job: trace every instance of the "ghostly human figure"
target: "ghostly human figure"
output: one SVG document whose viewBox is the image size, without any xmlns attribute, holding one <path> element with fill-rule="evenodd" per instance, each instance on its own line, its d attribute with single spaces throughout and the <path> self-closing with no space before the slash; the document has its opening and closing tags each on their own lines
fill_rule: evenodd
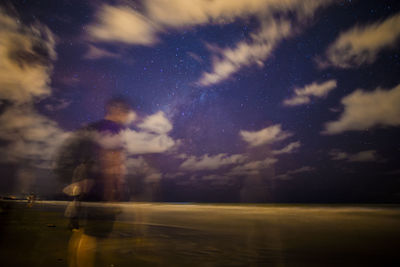
<svg viewBox="0 0 400 267">
<path fill-rule="evenodd" d="M 56 170 L 63 181 L 71 183 L 62 191 L 75 199 L 67 207 L 65 215 L 70 218 L 69 226 L 73 233 L 69 243 L 69 266 L 82 266 L 89 267 L 95 264 L 95 255 L 99 240 L 107 237 L 111 233 L 116 217 L 120 211 L 117 207 L 112 206 L 111 202 L 121 201 L 126 199 L 125 175 L 126 171 L 126 160 L 122 136 L 125 125 L 132 121 L 136 115 L 124 99 L 112 99 L 106 106 L 106 113 L 104 119 L 89 125 L 77 131 L 75 135 L 61 148 Z M 95 202 L 97 203 L 81 204 L 88 202 Z"/>
</svg>

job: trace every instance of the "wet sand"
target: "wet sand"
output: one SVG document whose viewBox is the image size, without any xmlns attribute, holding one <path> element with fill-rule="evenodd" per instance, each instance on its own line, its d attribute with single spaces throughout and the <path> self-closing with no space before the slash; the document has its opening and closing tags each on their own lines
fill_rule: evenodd
<svg viewBox="0 0 400 267">
<path fill-rule="evenodd" d="M 86 205 L 109 206 L 120 211 L 110 237 L 100 240 L 96 253 L 96 266 L 296 266 L 399 266 L 398 245 L 400 238 L 400 207 L 391 205 L 256 205 L 248 204 L 238 205 L 202 204 L 126 203 L 110 204 L 90 203 Z M 71 232 L 67 227 L 68 221 L 63 215 L 67 202 L 37 202 L 31 209 L 24 203 L 11 202 L 1 203 L 4 208 L 0 215 L 0 257 L 5 266 L 67 266 L 67 247 Z"/>
</svg>

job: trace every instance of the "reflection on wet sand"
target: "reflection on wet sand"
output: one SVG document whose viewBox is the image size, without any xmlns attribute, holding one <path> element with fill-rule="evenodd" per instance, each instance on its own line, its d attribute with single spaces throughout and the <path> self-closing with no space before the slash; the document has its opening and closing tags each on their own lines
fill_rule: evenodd
<svg viewBox="0 0 400 267">
<path fill-rule="evenodd" d="M 156 265 L 171 266 L 340 266 L 393 266 L 400 263 L 397 254 L 397 243 L 400 237 L 400 208 L 395 206 L 321 206 L 263 205 L 213 205 L 138 203 L 81 203 L 93 207 L 115 208 L 120 210 L 114 221 L 114 226 L 108 237 L 99 239 L 95 243 L 85 239 L 86 245 L 81 248 L 82 254 L 75 255 L 83 262 L 92 262 L 96 266 L 152 266 Z M 68 242 L 74 242 L 79 239 L 69 238 L 71 232 L 67 229 L 68 221 L 62 216 L 67 202 L 46 202 L 38 201 L 34 207 L 29 209 L 25 205 L 15 208 L 7 218 L 7 227 L 2 244 L 0 255 L 9 265 L 20 266 L 34 265 L 41 266 L 67 266 L 58 264 L 58 259 L 67 265 L 68 249 Z M 25 257 L 16 257 L 21 251 Z M 46 227 L 51 222 L 55 227 Z M 89 250 L 93 253 L 83 253 Z M 16 241 L 19 245 L 13 245 Z"/>
</svg>

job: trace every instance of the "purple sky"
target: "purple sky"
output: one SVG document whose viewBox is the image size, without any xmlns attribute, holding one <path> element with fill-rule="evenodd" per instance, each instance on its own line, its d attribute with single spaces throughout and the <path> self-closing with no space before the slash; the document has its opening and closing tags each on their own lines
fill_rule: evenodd
<svg viewBox="0 0 400 267">
<path fill-rule="evenodd" d="M 20 1 L 7 2 L 0 6 L 0 168 L 2 175 L 1 192 L 36 192 L 43 194 L 55 193 L 62 186 L 53 173 L 54 162 L 60 147 L 69 135 L 84 125 L 101 119 L 104 114 L 104 103 L 113 96 L 121 96 L 127 99 L 141 118 L 123 133 L 130 174 L 138 176 L 146 186 L 157 184 L 160 201 L 235 201 L 328 202 L 399 201 L 400 111 L 400 5 L 398 1 L 346 1 L 262 0 L 240 1 L 173 0 L 113 1 Z"/>
</svg>

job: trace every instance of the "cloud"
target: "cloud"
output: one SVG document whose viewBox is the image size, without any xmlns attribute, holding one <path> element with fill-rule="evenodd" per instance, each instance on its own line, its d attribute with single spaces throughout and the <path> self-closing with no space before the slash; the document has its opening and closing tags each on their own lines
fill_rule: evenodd
<svg viewBox="0 0 400 267">
<path fill-rule="evenodd" d="M 199 63 L 203 63 L 204 61 L 202 57 L 192 52 L 187 52 L 188 57 L 189 56 Z"/>
<path fill-rule="evenodd" d="M 241 69 L 255 64 L 261 67 L 264 66 L 264 61 L 269 58 L 276 47 L 282 40 L 291 36 L 298 32 L 301 27 L 308 18 L 311 18 L 317 8 L 330 4 L 331 1 L 273 1 L 236 1 L 234 5 L 231 1 L 214 1 L 216 11 L 209 12 L 214 16 L 209 16 L 211 21 L 218 21 L 219 16 L 224 21 L 231 20 L 235 17 L 242 17 L 251 15 L 255 15 L 258 19 L 261 26 L 259 31 L 250 35 L 250 40 L 246 40 L 236 43 L 233 48 L 215 49 L 210 50 L 215 53 L 212 56 L 212 64 L 211 71 L 203 73 L 197 83 L 202 86 L 207 86 L 216 84 L 229 78 Z M 289 12 L 292 16 L 286 16 Z"/>
<path fill-rule="evenodd" d="M 289 132 L 281 130 L 281 126 L 280 124 L 276 124 L 265 128 L 261 130 L 257 131 L 249 131 L 241 130 L 239 134 L 242 138 L 245 141 L 252 147 L 275 143 L 275 142 L 283 140 L 293 135 Z"/>
<path fill-rule="evenodd" d="M 177 143 L 174 139 L 165 134 L 160 134 L 145 132 L 140 132 L 130 129 L 122 132 L 122 136 L 126 148 L 128 153 L 133 155 L 137 154 L 152 153 L 162 153 L 167 151 L 173 148 Z"/>
<path fill-rule="evenodd" d="M 17 175 L 21 185 L 34 185 L 30 183 L 43 172 L 54 168 L 54 160 L 59 156 L 60 148 L 65 145 L 72 133 L 65 131 L 54 121 L 38 112 L 35 108 L 35 103 L 44 98 L 51 96 L 50 77 L 53 67 L 53 62 L 56 58 L 55 45 L 55 38 L 48 28 L 38 23 L 28 26 L 18 23 L 16 18 L 12 18 L 6 15 L 0 9 L 0 97 L 3 108 L 0 117 L 0 139 L 2 144 L 0 148 L 0 163 L 14 163 L 18 165 Z M 120 136 L 98 135 L 97 139 L 104 145 L 110 147 L 122 145 L 126 147 L 128 156 L 144 153 L 162 153 L 176 146 L 178 142 L 167 135 L 172 128 L 171 122 L 166 118 L 164 113 L 160 112 L 146 118 L 139 126 L 140 131 L 129 129 L 122 132 Z M 145 173 L 146 180 L 150 182 L 158 181 L 161 177 L 161 173 L 148 166 L 140 160 L 129 159 L 127 166 L 130 172 L 140 165 L 141 171 Z M 45 105 L 48 110 L 55 110 L 64 108 L 70 104 L 68 101 L 56 99 L 53 104 Z M 24 190 L 29 190 L 29 186 L 25 186 Z"/>
<path fill-rule="evenodd" d="M 127 174 L 132 175 L 139 175 L 144 177 L 144 181 L 148 183 L 157 182 L 162 178 L 162 174 L 156 169 L 150 166 L 143 157 L 140 157 L 136 158 L 128 158 L 126 162 L 127 172 Z"/>
<path fill-rule="evenodd" d="M 119 6 L 103 5 L 97 13 L 97 21 L 89 25 L 87 30 L 92 41 L 111 42 L 116 42 L 139 45 L 151 45 L 157 42 L 156 32 L 158 31 L 155 24 L 129 6 Z"/>
<path fill-rule="evenodd" d="M 341 111 L 341 109 L 337 107 L 333 107 L 328 109 L 332 112 L 335 112 L 336 113 Z"/>
<path fill-rule="evenodd" d="M 344 107 L 344 111 L 338 120 L 326 123 L 323 134 L 338 134 L 346 131 L 365 130 L 377 126 L 400 126 L 400 84 L 389 90 L 385 90 L 378 88 L 370 93 L 359 89 L 340 100 Z"/>
<path fill-rule="evenodd" d="M 163 153 L 171 150 L 179 145 L 179 140 L 175 140 L 167 135 L 165 128 L 160 128 L 157 120 L 152 120 L 155 118 L 163 118 L 163 122 L 170 126 L 170 122 L 160 112 L 149 116 L 144 121 L 145 125 L 141 125 L 142 129 L 139 131 L 129 128 L 121 131 L 117 134 L 107 131 L 99 131 L 93 130 L 89 127 L 77 131 L 76 136 L 80 138 L 92 140 L 105 149 L 123 149 L 127 156 L 131 157 L 135 155 L 144 154 Z M 168 127 L 168 132 L 173 126 Z"/>
<path fill-rule="evenodd" d="M 322 97 L 326 96 L 329 92 L 337 86 L 337 84 L 336 80 L 330 80 L 323 83 L 319 84 L 315 82 L 302 88 L 299 88 L 295 89 L 295 91 L 296 95 L 301 96 L 309 96 Z"/>
<path fill-rule="evenodd" d="M 138 127 L 142 129 L 143 130 L 160 134 L 165 134 L 172 130 L 172 123 L 169 121 L 164 112 L 160 111 L 150 116 L 146 117 L 142 123 L 138 124 Z"/>
<path fill-rule="evenodd" d="M 303 88 L 295 88 L 295 95 L 288 99 L 285 99 L 283 103 L 286 106 L 295 106 L 309 103 L 311 101 L 311 97 L 320 98 L 326 97 L 330 91 L 336 88 L 337 84 L 336 80 L 328 80 L 328 81 L 321 83 L 314 82 L 308 85 L 307 85 Z"/>
<path fill-rule="evenodd" d="M 308 104 L 311 100 L 309 96 L 295 96 L 289 99 L 285 99 L 283 103 L 284 106 L 296 106 L 306 104 Z"/>
<path fill-rule="evenodd" d="M 350 162 L 367 162 L 376 161 L 380 160 L 375 150 L 371 150 L 363 151 L 357 153 L 351 154 L 338 150 L 332 150 L 329 154 L 333 160 L 344 160 Z"/>
<path fill-rule="evenodd" d="M 53 161 L 61 144 L 67 139 L 70 133 L 63 131 L 57 124 L 57 123 L 38 113 L 30 106 L 9 107 L 0 117 L 0 139 L 6 141 L 7 145 L 2 148 L 1 157 L 3 162 L 22 163 L 41 168 L 51 169 L 53 166 Z"/>
<path fill-rule="evenodd" d="M 231 171 L 226 174 L 229 176 L 248 176 L 259 175 L 261 171 L 270 167 L 278 161 L 276 158 L 274 158 L 268 157 L 267 159 L 261 160 L 253 161 L 234 167 Z"/>
<path fill-rule="evenodd" d="M 97 14 L 97 21 L 88 26 L 88 31 L 91 41 L 117 42 L 140 45 L 152 45 L 158 41 L 158 35 L 168 30 L 178 30 L 210 24 L 223 24 L 232 23 L 236 19 L 255 17 L 259 22 L 261 26 L 259 31 L 251 34 L 249 40 L 242 41 L 229 48 L 213 50 L 211 71 L 203 73 L 197 82 L 198 85 L 205 86 L 212 85 L 227 79 L 242 68 L 256 64 L 263 67 L 263 62 L 270 56 L 273 50 L 281 40 L 293 34 L 311 17 L 318 8 L 328 5 L 334 1 L 326 0 L 241 0 L 236 1 L 220 0 L 209 1 L 205 0 L 151 0 L 142 2 L 144 7 L 142 14 L 128 6 L 120 6 L 102 5 Z"/>
<path fill-rule="evenodd" d="M 183 155 L 179 157 L 186 160 L 180 165 L 179 169 L 186 171 L 216 170 L 226 166 L 237 165 L 225 174 L 227 176 L 245 176 L 258 175 L 263 170 L 270 167 L 279 160 L 273 157 L 268 157 L 262 160 L 255 160 L 249 161 L 248 156 L 244 154 L 236 154 L 230 155 L 223 153 L 211 156 L 207 154 L 200 157 Z M 285 139 L 290 134 L 286 132 L 281 131 L 279 125 L 275 125 L 276 127 L 268 129 L 273 131 L 268 133 L 262 132 L 262 134 L 256 132 L 264 138 L 268 135 L 267 139 L 270 140 L 266 142 L 274 142 Z M 291 143 L 279 150 L 272 150 L 271 155 L 278 155 L 295 152 L 301 145 L 299 141 Z M 210 176 L 204 176 L 208 179 L 219 177 L 222 175 L 213 174 Z M 277 131 L 273 129 L 278 129 Z"/>
<path fill-rule="evenodd" d="M 69 133 L 61 129 L 56 122 L 39 113 L 34 107 L 34 102 L 51 95 L 50 80 L 50 75 L 53 68 L 53 62 L 57 56 L 55 50 L 55 37 L 47 27 L 39 23 L 27 26 L 17 22 L 18 20 L 5 14 L 4 10 L 0 9 L 0 98 L 9 103 L 0 116 L 0 138 L 2 142 L 0 161 L 10 163 L 18 163 L 21 167 L 25 166 L 48 169 L 52 167 L 54 157 L 58 148 L 67 137 Z"/>
<path fill-rule="evenodd" d="M 274 178 L 279 179 L 289 179 L 293 177 L 295 175 L 300 173 L 311 172 L 315 170 L 315 168 L 308 166 L 304 166 L 302 167 L 294 170 L 290 170 L 285 173 L 278 175 Z"/>
<path fill-rule="evenodd" d="M 289 144 L 283 148 L 279 150 L 274 150 L 273 149 L 272 154 L 276 155 L 292 153 L 296 151 L 301 145 L 302 144 L 298 141 L 297 141 Z"/>
<path fill-rule="evenodd" d="M 216 180 L 221 178 L 222 177 L 221 175 L 211 174 L 210 175 L 206 175 L 201 178 L 204 180 Z"/>
<path fill-rule="evenodd" d="M 189 2 L 185 0 L 152 0 L 145 2 L 146 12 L 147 16 L 153 21 L 159 25 L 169 28 L 185 28 L 209 24 L 225 24 L 233 22 L 236 19 L 246 18 L 254 16 L 261 21 L 268 21 L 273 18 L 276 14 L 296 16 L 298 20 L 305 20 L 313 15 L 316 9 L 328 5 L 334 1 L 328 0 L 239 0 L 235 1 L 225 0 L 193 0 Z"/>
<path fill-rule="evenodd" d="M 89 43 L 88 50 L 84 56 L 84 58 L 89 59 L 109 58 L 120 58 L 120 55 L 117 53 L 111 52 L 107 50 L 103 49 L 100 48 L 90 44 Z"/>
<path fill-rule="evenodd" d="M 29 27 L 24 26 L 18 23 L 16 19 L 9 17 L 0 7 L 0 58 L 1 62 L 0 67 L 0 98 L 9 100 L 16 103 L 26 103 L 36 99 L 45 97 L 51 95 L 50 80 L 49 75 L 52 70 L 52 66 L 51 62 L 56 59 L 55 44 L 55 38 L 49 29 L 45 26 L 38 23 Z"/>
<path fill-rule="evenodd" d="M 45 107 L 47 110 L 51 111 L 55 111 L 64 109 L 68 107 L 72 102 L 72 101 L 64 99 L 54 99 L 55 103 L 50 104 L 46 104 Z"/>
<path fill-rule="evenodd" d="M 98 133 L 89 133 L 102 146 L 109 149 L 117 147 L 121 147 L 125 148 L 128 155 L 134 155 L 152 153 L 162 153 L 168 151 L 177 146 L 179 142 L 168 136 L 168 132 L 172 130 L 172 124 L 166 117 L 164 113 L 160 111 L 145 118 L 142 123 L 138 124 L 139 131 L 129 128 L 120 132 L 118 135 L 106 132 Z"/>
<path fill-rule="evenodd" d="M 234 184 L 235 182 L 236 181 L 232 177 L 224 175 L 220 175 L 210 174 L 211 175 L 206 175 L 201 177 L 202 180 L 205 181 L 209 181 L 211 186 L 229 186 Z"/>
<path fill-rule="evenodd" d="M 212 156 L 210 156 L 207 154 L 200 157 L 190 156 L 181 164 L 179 168 L 183 170 L 193 171 L 204 170 L 215 170 L 220 168 L 224 166 L 241 163 L 246 159 L 246 155 L 236 154 L 228 156 L 226 153 L 222 153 Z"/>
<path fill-rule="evenodd" d="M 348 161 L 353 162 L 361 162 L 376 161 L 378 158 L 375 150 L 369 150 L 367 151 L 362 151 L 352 155 L 349 155 L 348 160 Z"/>
<path fill-rule="evenodd" d="M 378 22 L 362 26 L 358 25 L 340 34 L 338 38 L 329 46 L 325 53 L 326 59 L 316 61 L 322 67 L 332 66 L 340 68 L 347 68 L 358 67 L 364 64 L 370 64 L 374 62 L 377 56 L 382 50 L 390 48 L 395 48 L 400 36 L 400 13 L 392 16 L 383 21 Z"/>
<path fill-rule="evenodd" d="M 313 12 L 316 8 L 324 3 L 324 1 L 314 1 L 286 0 L 282 1 L 274 0 L 241 0 L 237 1 L 221 0 L 207 1 L 209 0 L 193 0 L 189 2 L 185 0 L 153 0 L 145 2 L 146 12 L 151 19 L 161 25 L 174 28 L 185 27 L 208 24 L 225 24 L 231 22 L 235 19 L 248 17 L 253 15 L 266 16 L 276 12 L 286 12 L 293 11 L 308 15 Z"/>
<path fill-rule="evenodd" d="M 177 146 L 180 143 L 167 135 L 173 128 L 172 124 L 161 110 L 158 112 L 143 119 L 143 122 L 137 125 L 140 131 L 137 131 L 129 128 L 123 131 L 118 135 L 102 134 L 98 135 L 97 139 L 103 146 L 108 147 L 120 146 L 124 147 L 129 155 L 133 155 L 149 153 L 162 153 L 168 151 Z"/>
<path fill-rule="evenodd" d="M 278 41 L 290 34 L 290 23 L 287 21 L 277 21 L 271 20 L 270 22 L 265 24 L 260 32 L 252 35 L 251 41 L 243 41 L 236 44 L 234 48 L 217 49 L 213 56 L 211 72 L 204 72 L 198 82 L 199 85 L 206 86 L 218 83 L 228 78 L 242 68 L 248 66 L 255 64 L 263 67 L 263 61 L 267 59 L 270 56 Z"/>
</svg>

